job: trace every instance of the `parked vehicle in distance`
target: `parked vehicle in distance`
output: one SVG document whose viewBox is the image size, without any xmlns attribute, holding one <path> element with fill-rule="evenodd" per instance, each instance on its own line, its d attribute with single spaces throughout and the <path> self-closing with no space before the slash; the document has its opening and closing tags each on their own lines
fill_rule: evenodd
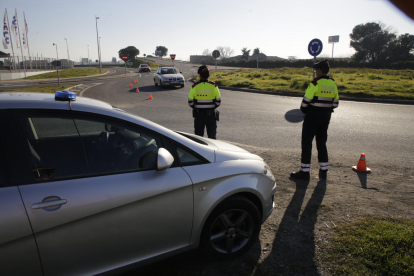
<svg viewBox="0 0 414 276">
<path fill-rule="evenodd" d="M 36 93 L 0 93 L 0 127 L 3 131 L 0 137 L 0 242 L 0 275 L 92 275 L 129 268 L 200 247 L 205 253 L 218 258 L 231 258 L 239 256 L 251 248 L 258 237 L 262 223 L 268 218 L 274 208 L 275 178 L 262 158 L 226 142 L 173 131 L 148 120 L 113 107 L 106 102 L 80 97 L 68 91 L 57 91 L 55 95 Z"/>
<path fill-rule="evenodd" d="M 139 67 L 139 72 L 151 72 L 151 69 L 148 64 L 140 64 Z"/>
<path fill-rule="evenodd" d="M 185 83 L 185 81 L 184 77 L 178 69 L 174 67 L 166 67 L 160 66 L 156 71 L 156 73 L 154 77 L 154 82 L 155 86 L 179 86 L 184 87 Z"/>
</svg>

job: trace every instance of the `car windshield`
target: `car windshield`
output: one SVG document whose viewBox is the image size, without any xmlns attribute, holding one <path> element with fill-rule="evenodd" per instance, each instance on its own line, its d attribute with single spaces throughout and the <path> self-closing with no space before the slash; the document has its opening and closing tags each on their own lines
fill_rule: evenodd
<svg viewBox="0 0 414 276">
<path fill-rule="evenodd" d="M 176 74 L 178 73 L 176 69 L 174 68 L 162 68 L 161 70 L 161 74 Z"/>
<path fill-rule="evenodd" d="M 141 67 L 150 67 L 146 64 L 141 64 Z"/>
</svg>

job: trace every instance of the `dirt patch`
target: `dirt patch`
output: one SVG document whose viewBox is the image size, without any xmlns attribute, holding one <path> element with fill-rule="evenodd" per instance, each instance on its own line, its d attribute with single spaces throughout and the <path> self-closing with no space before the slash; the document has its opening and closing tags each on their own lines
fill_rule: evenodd
<svg viewBox="0 0 414 276">
<path fill-rule="evenodd" d="M 351 167 L 357 163 L 358 157 L 354 160 L 341 156 L 331 156 L 330 167 L 327 182 L 318 180 L 318 169 L 317 162 L 313 161 L 310 182 L 289 179 L 289 173 L 299 168 L 298 154 L 294 155 L 265 149 L 243 146 L 247 150 L 261 156 L 271 168 L 276 178 L 277 186 L 275 197 L 276 206 L 271 216 L 262 226 L 260 240 L 255 245 L 252 250 L 239 259 L 230 261 L 220 262 L 208 259 L 198 253 L 191 253 L 175 257 L 138 270 L 128 272 L 124 275 L 256 275 L 329 275 L 330 263 L 323 263 L 322 252 L 328 245 L 329 237 L 333 235 L 335 227 L 366 216 L 379 215 L 414 218 L 414 171 L 412 164 L 386 165 L 367 159 L 367 164 L 372 170 L 372 174 L 360 174 L 352 171 Z M 312 160 L 317 160 L 316 156 L 312 156 Z"/>
</svg>

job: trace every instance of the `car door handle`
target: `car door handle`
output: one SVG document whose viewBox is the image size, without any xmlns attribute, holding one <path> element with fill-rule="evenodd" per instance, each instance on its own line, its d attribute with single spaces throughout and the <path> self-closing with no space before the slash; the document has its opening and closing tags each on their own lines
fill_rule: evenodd
<svg viewBox="0 0 414 276">
<path fill-rule="evenodd" d="M 44 202 L 36 203 L 32 204 L 31 207 L 33 209 L 41 209 L 45 208 L 52 207 L 65 204 L 67 203 L 67 201 L 66 199 L 62 199 L 60 200 L 52 201 L 48 202 Z"/>
</svg>

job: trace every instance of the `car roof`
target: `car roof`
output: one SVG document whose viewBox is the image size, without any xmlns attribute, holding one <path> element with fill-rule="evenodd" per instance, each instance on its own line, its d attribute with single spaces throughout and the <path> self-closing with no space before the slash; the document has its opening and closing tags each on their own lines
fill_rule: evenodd
<svg viewBox="0 0 414 276">
<path fill-rule="evenodd" d="M 4 92 L 0 94 L 0 109 L 17 108 L 35 108 L 58 109 L 70 109 L 68 101 L 60 101 L 55 99 L 55 95 L 51 93 L 39 93 L 17 92 Z M 71 101 L 71 107 L 82 106 L 87 105 L 101 108 L 112 109 L 111 105 L 102 101 L 97 100 L 83 97 L 77 97 L 75 101 Z"/>
<path fill-rule="evenodd" d="M 111 105 L 105 102 L 93 99 L 82 97 L 77 97 L 75 101 L 65 101 L 55 100 L 55 95 L 51 93 L 10 92 L 2 92 L 0 95 L 0 109 L 39 109 L 62 110 L 69 110 L 94 113 L 114 117 L 132 122 L 153 130 L 189 147 L 191 149 L 196 151 L 210 162 L 214 162 L 214 150 L 206 146 L 193 141 L 167 128 L 156 123 L 136 115 L 125 112 L 118 109 L 114 109 Z"/>
</svg>

